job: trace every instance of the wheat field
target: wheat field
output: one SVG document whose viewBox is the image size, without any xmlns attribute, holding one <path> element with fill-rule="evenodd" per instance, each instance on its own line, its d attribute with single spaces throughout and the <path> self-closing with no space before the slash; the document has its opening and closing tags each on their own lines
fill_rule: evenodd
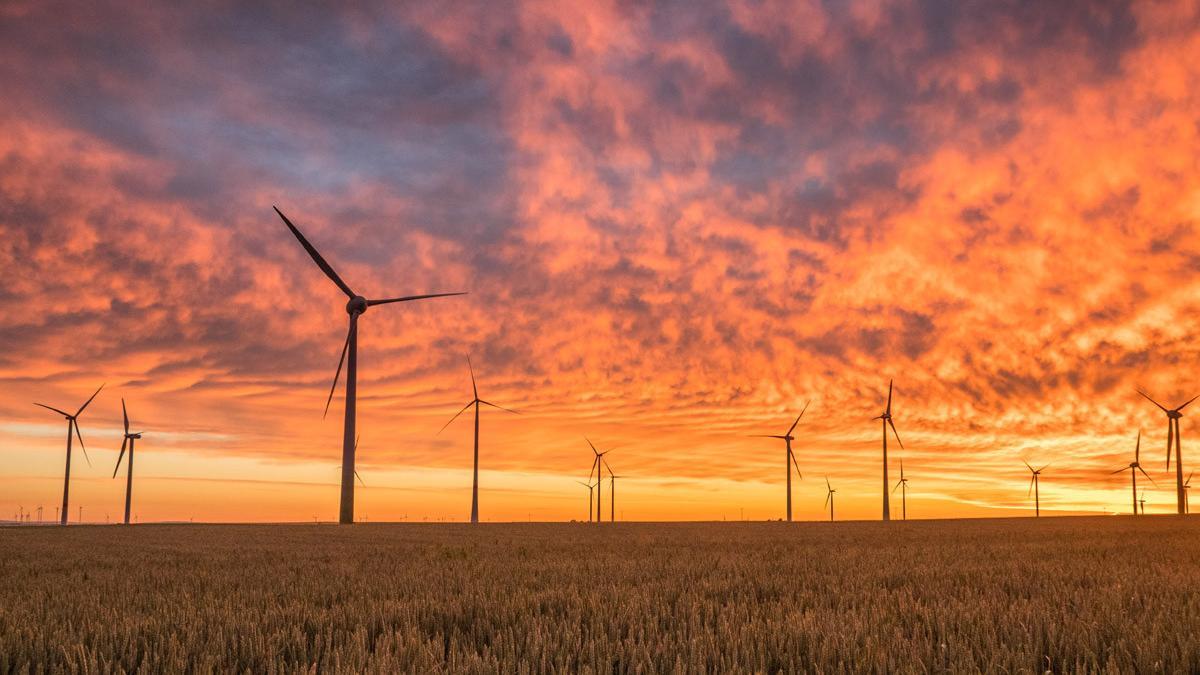
<svg viewBox="0 0 1200 675">
<path fill-rule="evenodd" d="M 613 672 L 787 672 L 804 671 L 994 672 L 1195 671 L 1200 669 L 1200 640 L 1194 629 L 1200 613 L 1200 524 L 1182 517 L 1112 517 L 891 523 L 560 524 L 180 525 L 37 527 L 0 529 L 0 672 Z"/>
</svg>

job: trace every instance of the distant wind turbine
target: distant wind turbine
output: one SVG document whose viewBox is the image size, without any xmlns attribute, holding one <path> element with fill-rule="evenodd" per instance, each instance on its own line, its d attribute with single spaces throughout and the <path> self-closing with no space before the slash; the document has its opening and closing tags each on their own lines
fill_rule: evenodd
<svg viewBox="0 0 1200 675">
<path fill-rule="evenodd" d="M 1167 468 L 1169 472 L 1171 459 L 1171 452 L 1173 442 L 1176 455 L 1177 503 L 1177 513 L 1186 514 L 1185 496 L 1182 460 L 1180 427 L 1178 422 L 1182 417 L 1182 410 L 1199 397 L 1194 397 L 1183 404 L 1173 409 L 1168 409 L 1160 404 L 1143 391 L 1139 390 L 1136 392 L 1151 402 L 1166 414 L 1168 419 Z"/>
<path fill-rule="evenodd" d="M 482 404 L 515 414 L 519 414 L 517 412 L 480 399 L 469 355 L 467 357 L 473 392 L 473 399 L 469 402 L 439 430 L 438 434 L 445 430 L 454 420 L 473 405 L 475 409 L 474 428 L 474 453 L 472 499 L 470 523 L 478 523 L 479 519 L 478 511 L 479 461 L 479 406 Z"/>
<path fill-rule="evenodd" d="M 905 477 L 902 457 L 900 460 L 900 469 L 901 475 L 900 479 L 892 490 L 893 494 L 897 488 L 901 489 L 902 495 L 902 519 L 906 521 L 906 492 L 908 479 Z"/>
<path fill-rule="evenodd" d="M 113 472 L 113 478 L 115 478 L 128 444 L 127 480 L 124 517 L 124 525 L 130 524 L 131 501 L 135 441 L 142 438 L 142 432 L 130 433 L 130 424 L 124 400 L 122 397 L 122 407 L 124 426 L 124 436 L 119 456 Z"/>
<path fill-rule="evenodd" d="M 1139 500 L 1141 508 L 1141 514 L 1144 515 L 1145 493 L 1144 489 L 1143 489 L 1141 498 Z"/>
<path fill-rule="evenodd" d="M 792 449 L 791 444 L 794 438 L 791 434 L 798 424 L 809 404 L 807 401 L 801 412 L 786 433 L 782 435 L 769 435 L 761 434 L 751 435 L 751 437 L 760 437 L 780 439 L 784 440 L 786 449 L 785 460 L 786 495 L 786 518 L 788 522 L 792 522 L 792 489 L 791 472 L 794 466 L 798 478 L 803 479 Z"/>
<path fill-rule="evenodd" d="M 827 496 L 825 506 L 828 507 L 830 514 L 830 521 L 834 522 L 834 495 L 836 490 L 831 487 L 827 475 L 825 478 L 827 485 Z"/>
<path fill-rule="evenodd" d="M 1188 490 L 1190 490 L 1190 482 L 1195 471 L 1191 471 L 1183 485 L 1184 497 L 1185 513 L 1190 513 L 1190 509 L 1188 495 Z"/>
<path fill-rule="evenodd" d="M 614 474 L 606 459 L 603 463 L 610 473 L 610 522 L 615 522 L 615 483 L 617 478 L 624 478 L 625 476 Z"/>
<path fill-rule="evenodd" d="M 589 482 L 577 481 L 580 485 L 589 488 L 588 523 L 592 522 L 593 513 L 593 497 L 595 486 Z M 590 474 L 589 479 L 590 481 Z"/>
<path fill-rule="evenodd" d="M 1046 465 L 1036 470 L 1026 462 L 1024 463 L 1031 472 L 1031 481 L 1029 490 L 1027 492 L 1027 497 L 1029 496 L 1029 492 L 1033 492 L 1035 499 L 1035 516 L 1040 517 L 1040 474 L 1050 465 Z"/>
<path fill-rule="evenodd" d="M 421 299 L 461 295 L 466 293 L 439 293 L 370 300 L 356 293 L 345 283 L 298 229 L 277 207 L 273 208 L 312 259 L 325 274 L 349 299 L 346 305 L 346 310 L 349 316 L 349 329 L 325 409 L 326 415 L 343 366 L 346 363 L 346 380 L 341 489 L 339 509 L 339 523 L 351 525 L 354 521 L 354 484 L 355 454 L 354 450 L 356 415 L 357 359 L 357 318 L 370 307 L 383 304 L 412 301 Z"/>
<path fill-rule="evenodd" d="M 71 466 L 72 438 L 73 434 L 78 439 L 89 467 L 91 466 L 90 461 L 78 425 L 77 419 L 103 388 L 103 383 L 90 398 L 79 408 L 75 414 L 71 414 L 53 407 L 39 403 L 34 404 L 62 415 L 68 422 L 66 457 L 66 462 L 60 525 L 66 525 L 68 521 L 69 486 Z"/>
<path fill-rule="evenodd" d="M 1127 469 L 1131 472 L 1133 511 L 1134 515 L 1138 514 L 1138 503 L 1137 482 L 1137 472 L 1140 471 L 1153 485 L 1158 486 L 1149 475 L 1145 471 L 1140 464 L 1140 430 L 1139 430 L 1135 447 L 1135 459 L 1130 464 L 1115 471 L 1111 472 L 1111 474 L 1121 473 Z"/>
<path fill-rule="evenodd" d="M 596 475 L 596 523 L 602 523 L 602 478 L 601 463 L 605 455 L 612 451 L 611 448 L 603 452 L 599 452 L 591 441 L 585 437 L 590 447 L 594 454 L 594 461 L 591 469 L 589 473 L 589 481 L 593 473 Z"/>
<path fill-rule="evenodd" d="M 883 499 L 882 518 L 885 522 L 890 520 L 890 511 L 887 449 L 888 433 L 888 427 L 891 426 L 892 432 L 901 448 L 905 449 L 899 437 L 892 419 L 891 410 L 893 386 L 893 381 L 889 379 L 889 387 L 887 403 L 885 410 L 882 414 L 873 419 L 882 421 L 883 478 Z"/>
</svg>

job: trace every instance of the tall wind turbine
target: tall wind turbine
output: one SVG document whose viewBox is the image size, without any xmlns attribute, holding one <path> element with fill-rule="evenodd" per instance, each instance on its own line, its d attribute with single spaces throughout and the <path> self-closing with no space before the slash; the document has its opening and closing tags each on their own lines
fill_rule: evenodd
<svg viewBox="0 0 1200 675">
<path fill-rule="evenodd" d="M 113 472 L 113 478 L 115 478 L 128 444 L 127 478 L 126 494 L 124 516 L 124 525 L 130 524 L 131 499 L 135 441 L 142 438 L 142 432 L 130 433 L 130 426 L 125 403 L 122 397 L 122 407 L 124 426 L 124 434 L 123 441 L 119 456 Z"/>
<path fill-rule="evenodd" d="M 469 402 L 439 430 L 438 434 L 445 430 L 454 420 L 473 405 L 475 409 L 474 430 L 474 454 L 472 499 L 470 523 L 478 523 L 478 495 L 479 445 L 479 405 L 485 405 L 518 415 L 516 411 L 505 408 L 479 398 L 476 382 L 473 373 L 473 367 L 468 354 L 467 358 L 473 391 L 473 399 Z"/>
<path fill-rule="evenodd" d="M 883 476 L 883 499 L 882 518 L 885 522 L 890 520 L 890 511 L 887 449 L 888 433 L 888 427 L 891 426 L 892 432 L 901 448 L 904 449 L 893 422 L 891 412 L 893 381 L 889 380 L 889 389 L 887 403 L 885 410 L 882 414 L 873 419 L 882 421 Z"/>
<path fill-rule="evenodd" d="M 581 485 L 586 486 L 589 490 L 588 523 L 592 522 L 593 510 L 593 497 L 595 486 L 589 482 L 577 481 Z M 590 481 L 590 474 L 589 479 Z"/>
<path fill-rule="evenodd" d="M 89 467 L 91 466 L 78 425 L 77 419 L 103 388 L 103 383 L 90 398 L 79 408 L 75 414 L 71 414 L 53 407 L 39 403 L 34 404 L 62 415 L 68 422 L 66 457 L 62 507 L 60 525 L 66 525 L 68 521 L 69 486 L 71 466 L 72 438 L 73 434 L 78 439 Z"/>
<path fill-rule="evenodd" d="M 1188 495 L 1188 491 L 1190 488 L 1190 482 L 1194 474 L 1193 470 L 1188 476 L 1186 480 L 1183 485 L 1184 495 L 1184 499 L 1185 513 L 1190 513 L 1190 509 Z"/>
<path fill-rule="evenodd" d="M 827 485 L 827 496 L 825 506 L 828 507 L 830 514 L 830 521 L 834 522 L 834 495 L 836 490 L 831 487 L 827 475 L 825 478 Z"/>
<path fill-rule="evenodd" d="M 1140 464 L 1140 431 L 1139 429 L 1135 450 L 1135 459 L 1127 467 L 1123 467 L 1110 473 L 1113 474 L 1121 473 L 1127 469 L 1131 472 L 1132 489 L 1133 509 L 1134 516 L 1138 514 L 1137 473 L 1139 470 L 1153 485 L 1158 486 L 1155 482 L 1144 470 Z"/>
<path fill-rule="evenodd" d="M 762 437 L 780 439 L 784 440 L 786 449 L 785 460 L 786 495 L 786 518 L 788 522 L 792 522 L 792 489 L 791 472 L 794 466 L 798 478 L 803 479 L 791 446 L 793 439 L 792 432 L 797 426 L 810 402 L 806 402 L 801 412 L 786 433 L 782 435 L 751 435 L 751 437 Z"/>
<path fill-rule="evenodd" d="M 900 469 L 901 475 L 900 479 L 892 490 L 893 494 L 897 488 L 901 489 L 902 495 L 902 519 L 906 521 L 906 495 L 907 483 L 908 481 L 904 474 L 903 461 L 901 457 L 900 462 Z"/>
<path fill-rule="evenodd" d="M 602 475 L 601 464 L 605 455 L 612 451 L 611 448 L 603 452 L 599 452 L 591 441 L 585 437 L 594 454 L 594 461 L 591 469 L 589 473 L 589 481 L 593 472 L 596 476 L 596 523 L 602 523 Z"/>
<path fill-rule="evenodd" d="M 1186 513 L 1185 495 L 1181 448 L 1181 439 L 1179 421 L 1182 417 L 1182 410 L 1200 396 L 1194 397 L 1185 403 L 1173 409 L 1167 409 L 1142 391 L 1138 390 L 1139 394 L 1151 402 L 1166 414 L 1168 418 L 1167 471 L 1170 469 L 1172 442 L 1176 453 L 1177 507 L 1177 513 L 1182 514 Z"/>
<path fill-rule="evenodd" d="M 1035 497 L 1035 516 L 1040 517 L 1040 474 L 1050 465 L 1046 465 L 1038 469 L 1034 469 L 1027 462 L 1023 462 L 1031 472 L 1031 481 L 1029 490 L 1027 492 L 1027 498 L 1031 491 Z"/>
<path fill-rule="evenodd" d="M 346 310 L 349 316 L 349 329 L 325 409 L 326 415 L 344 363 L 346 364 L 347 378 L 346 382 L 343 451 L 339 520 L 340 524 L 352 524 L 354 520 L 354 482 L 355 454 L 354 450 L 356 414 L 357 362 L 357 318 L 370 307 L 385 304 L 411 301 L 429 298 L 461 295 L 466 293 L 439 293 L 370 300 L 356 293 L 345 283 L 298 229 L 277 207 L 273 208 L 317 265 L 325 274 L 349 299 L 346 305 Z"/>
</svg>

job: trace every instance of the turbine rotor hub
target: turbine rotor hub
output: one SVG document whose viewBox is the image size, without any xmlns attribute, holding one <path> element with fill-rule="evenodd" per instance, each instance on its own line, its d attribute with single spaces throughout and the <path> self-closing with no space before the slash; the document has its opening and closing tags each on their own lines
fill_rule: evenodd
<svg viewBox="0 0 1200 675">
<path fill-rule="evenodd" d="M 368 307 L 367 299 L 359 294 L 349 300 L 346 306 L 346 311 L 352 315 L 364 313 Z"/>
<path fill-rule="evenodd" d="M 1182 418 L 1183 414 L 1176 410 L 1173 410 L 1168 412 L 1167 414 L 1170 419 L 1178 419 Z"/>
</svg>

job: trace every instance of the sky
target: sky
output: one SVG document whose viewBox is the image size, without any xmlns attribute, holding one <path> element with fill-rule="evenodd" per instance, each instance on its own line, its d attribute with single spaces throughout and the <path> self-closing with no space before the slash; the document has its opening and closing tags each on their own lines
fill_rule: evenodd
<svg viewBox="0 0 1200 675">
<path fill-rule="evenodd" d="M 783 443 L 749 434 L 782 434 L 808 403 L 796 433 L 795 518 L 824 519 L 825 476 L 838 491 L 838 518 L 879 518 L 883 475 L 878 420 L 894 378 L 893 416 L 905 449 L 889 444 L 890 483 L 904 461 L 910 518 L 1030 515 L 1028 463 L 1041 467 L 1043 514 L 1129 512 L 1129 464 L 1141 429 L 1148 513 L 1174 511 L 1173 476 L 1165 467 L 1166 417 L 1134 391 L 1139 386 L 1171 408 L 1200 393 L 1195 335 L 1200 318 L 1200 10 L 1195 2 L 838 1 L 403 3 L 73 3 L 15 0 L 0 5 L 0 519 L 61 503 L 66 421 L 32 402 L 73 410 L 106 384 L 80 422 L 89 457 L 73 454 L 71 516 L 98 523 L 121 513 L 125 481 L 113 479 L 125 399 L 138 441 L 133 510 L 138 520 L 299 521 L 337 517 L 344 386 L 321 417 L 346 330 L 345 298 L 310 260 L 270 207 L 286 212 L 354 289 L 371 298 L 466 290 L 470 295 L 370 308 L 360 321 L 358 519 L 465 520 L 470 508 L 471 418 L 438 431 L 471 397 L 466 355 L 471 354 L 482 397 L 521 414 L 484 409 L 481 420 L 481 519 L 586 519 L 591 438 L 617 472 L 615 516 L 631 520 L 775 519 L 785 515 Z M 1183 417 L 1184 467 L 1190 473 L 1197 427 Z"/>
</svg>

